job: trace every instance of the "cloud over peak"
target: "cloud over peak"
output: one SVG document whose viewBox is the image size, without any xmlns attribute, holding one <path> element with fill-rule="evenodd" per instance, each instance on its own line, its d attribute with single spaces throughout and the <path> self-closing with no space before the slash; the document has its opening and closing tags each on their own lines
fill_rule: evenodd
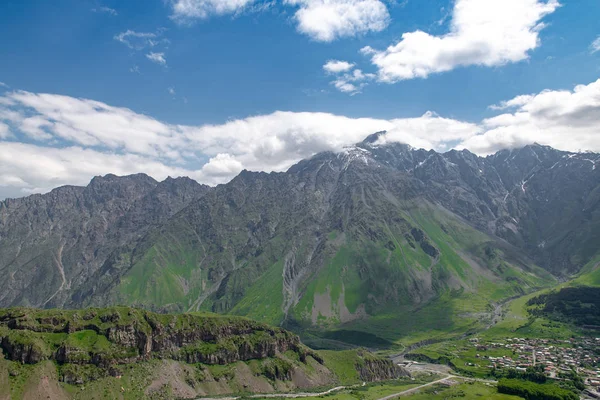
<svg viewBox="0 0 600 400">
<path fill-rule="evenodd" d="M 600 79 L 587 85 L 578 85 L 572 90 L 546 90 L 534 95 L 522 95 L 501 103 L 496 109 L 513 109 L 512 113 L 505 113 L 482 121 L 481 125 L 485 130 L 484 134 L 467 139 L 460 146 L 480 154 L 489 154 L 504 148 L 515 148 L 536 142 L 542 144 L 565 150 L 574 151 L 585 150 L 600 151 L 600 83 Z"/>
<path fill-rule="evenodd" d="M 501 149 L 518 147 L 535 142 L 570 151 L 587 150 L 600 151 L 600 79 L 587 85 L 579 85 L 571 90 L 546 90 L 539 93 L 517 96 L 496 106 L 502 113 L 479 122 L 464 121 L 443 117 L 429 111 L 419 117 L 390 119 L 352 118 L 328 113 L 278 111 L 268 114 L 239 119 L 216 125 L 176 125 L 166 123 L 124 107 L 116 107 L 97 101 L 60 95 L 17 91 L 0 95 L 0 190 L 0 197 L 46 191 L 62 184 L 85 184 L 95 175 L 110 173 L 124 174 L 144 172 L 160 180 L 168 176 L 189 176 L 203 183 L 214 184 L 226 182 L 243 169 L 266 171 L 284 171 L 296 162 L 322 151 L 337 151 L 362 140 L 372 132 L 387 131 L 383 141 L 407 143 L 415 147 L 445 151 L 451 148 L 466 148 L 480 155 L 486 155 Z M 366 74 L 354 70 L 340 74 L 355 77 Z"/>
</svg>

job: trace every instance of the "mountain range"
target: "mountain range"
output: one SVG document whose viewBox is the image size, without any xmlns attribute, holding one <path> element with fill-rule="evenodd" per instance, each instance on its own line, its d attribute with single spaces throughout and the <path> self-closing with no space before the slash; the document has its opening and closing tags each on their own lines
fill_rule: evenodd
<svg viewBox="0 0 600 400">
<path fill-rule="evenodd" d="M 548 287 L 577 273 L 600 253 L 600 154 L 570 153 L 535 144 L 482 157 L 465 150 L 440 153 L 387 142 L 383 131 L 339 152 L 325 152 L 301 161 L 282 174 L 244 171 L 227 184 L 209 188 L 188 178 L 169 178 L 161 183 L 144 174 L 120 177 L 112 175 L 94 177 L 87 187 L 64 186 L 47 193 L 0 201 L 0 307 L 74 308 L 127 304 L 163 312 L 204 311 L 241 315 L 304 332 L 313 332 L 324 340 L 358 337 L 386 343 L 408 336 L 418 339 L 423 332 L 463 332 L 477 324 L 484 324 L 495 304 L 537 288 Z"/>
</svg>

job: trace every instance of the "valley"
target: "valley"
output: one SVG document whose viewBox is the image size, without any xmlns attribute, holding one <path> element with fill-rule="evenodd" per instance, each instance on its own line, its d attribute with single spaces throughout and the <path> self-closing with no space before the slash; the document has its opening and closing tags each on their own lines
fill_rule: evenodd
<svg viewBox="0 0 600 400">
<path fill-rule="evenodd" d="M 600 325 L 596 289 L 600 284 L 600 171 L 590 167 L 589 154 L 569 153 L 536 144 L 479 158 L 466 150 L 437 153 L 397 143 L 380 144 L 380 132 L 340 152 L 322 152 L 282 173 L 242 172 L 229 183 L 210 188 L 185 177 L 158 182 L 146 175 L 95 177 L 87 187 L 59 187 L 46 194 L 0 201 L 0 272 L 7 278 L 0 281 L 0 342 L 4 357 L 0 381 L 13 398 L 33 398 L 41 393 L 56 398 L 262 398 L 312 398 L 351 399 L 479 397 L 509 399 L 526 391 L 554 392 L 566 398 L 579 389 L 562 383 L 585 377 L 585 390 L 590 390 L 598 358 L 583 351 L 553 353 L 552 349 L 595 346 L 594 331 Z M 527 353 L 541 353 L 548 375 L 541 387 L 518 374 L 536 366 Z M 573 377 L 560 377 L 572 370 Z"/>
</svg>

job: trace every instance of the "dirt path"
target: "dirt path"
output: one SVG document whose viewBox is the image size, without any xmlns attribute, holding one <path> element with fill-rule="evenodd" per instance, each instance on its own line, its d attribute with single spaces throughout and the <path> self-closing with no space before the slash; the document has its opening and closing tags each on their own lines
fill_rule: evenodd
<svg viewBox="0 0 600 400">
<path fill-rule="evenodd" d="M 412 394 L 426 387 L 434 385 L 438 383 L 440 383 L 446 380 L 455 377 L 451 375 L 450 375 L 438 380 L 410 389 L 378 399 L 381 400 L 388 400 L 407 395 Z"/>
<path fill-rule="evenodd" d="M 260 399 L 267 398 L 296 398 L 313 397 L 317 397 L 327 395 L 339 391 L 352 388 L 357 386 L 339 386 L 330 389 L 326 391 L 319 393 L 288 393 L 258 394 L 245 397 Z M 200 398 L 195 400 L 237 400 L 242 397 L 228 397 L 224 398 Z"/>
</svg>

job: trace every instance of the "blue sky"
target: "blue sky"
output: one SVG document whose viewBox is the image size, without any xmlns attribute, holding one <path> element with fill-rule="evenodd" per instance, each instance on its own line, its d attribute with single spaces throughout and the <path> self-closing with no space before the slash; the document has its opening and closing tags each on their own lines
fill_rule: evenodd
<svg viewBox="0 0 600 400">
<path fill-rule="evenodd" d="M 61 184 L 85 184 L 94 174 L 147 172 L 161 180 L 168 175 L 188 175 L 210 184 L 225 182 L 244 168 L 259 170 L 284 170 L 300 159 L 324 150 L 338 150 L 381 128 L 389 130 L 388 138 L 442 151 L 461 146 L 483 155 L 535 141 L 570 150 L 600 150 L 600 81 L 600 25 L 600 2 L 593 0 L 433 0 L 129 0 L 4 0 L 0 6 L 0 163 L 0 198 L 42 192 Z M 591 117 L 581 122 L 582 109 Z"/>
</svg>

